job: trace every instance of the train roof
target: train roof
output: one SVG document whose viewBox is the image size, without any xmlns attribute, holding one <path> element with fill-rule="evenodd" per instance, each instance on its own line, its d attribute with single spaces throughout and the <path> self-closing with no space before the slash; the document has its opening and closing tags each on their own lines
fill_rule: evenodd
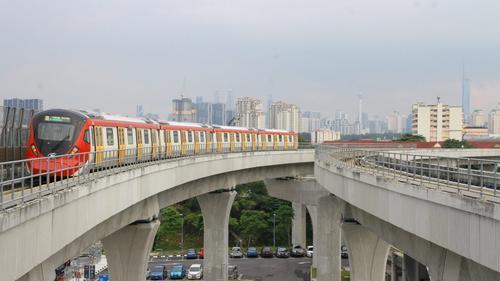
<svg viewBox="0 0 500 281">
<path fill-rule="evenodd" d="M 202 128 L 212 128 L 209 125 L 200 123 L 184 122 L 161 120 L 157 121 L 162 125 L 171 126 L 185 127 Z"/>
<path fill-rule="evenodd" d="M 230 126 L 218 125 L 213 125 L 213 127 L 217 129 L 228 130 L 245 131 L 249 131 L 254 130 L 254 129 L 243 127 Z"/>
</svg>

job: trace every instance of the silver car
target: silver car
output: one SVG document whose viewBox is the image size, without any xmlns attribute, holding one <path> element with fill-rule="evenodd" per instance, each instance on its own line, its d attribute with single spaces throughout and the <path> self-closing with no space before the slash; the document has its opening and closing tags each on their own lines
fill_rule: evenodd
<svg viewBox="0 0 500 281">
<path fill-rule="evenodd" d="M 231 250 L 230 257 L 233 258 L 242 258 L 243 256 L 243 252 L 242 252 L 240 247 L 233 247 Z"/>
</svg>

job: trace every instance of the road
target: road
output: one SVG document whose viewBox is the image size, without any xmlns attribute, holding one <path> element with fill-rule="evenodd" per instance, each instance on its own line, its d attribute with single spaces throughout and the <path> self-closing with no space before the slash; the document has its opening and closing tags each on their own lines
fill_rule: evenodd
<svg viewBox="0 0 500 281">
<path fill-rule="evenodd" d="M 309 272 L 312 260 L 309 258 L 292 258 L 282 259 L 274 258 L 270 259 L 256 258 L 244 258 L 242 259 L 229 259 L 229 264 L 238 266 L 239 273 L 243 275 L 241 280 L 264 281 L 310 281 Z M 173 264 L 182 263 L 188 267 L 192 264 L 197 263 L 203 263 L 203 260 L 191 260 L 175 261 L 158 258 L 153 260 L 149 263 L 149 267 L 160 264 L 167 265 L 167 269 L 171 268 Z M 342 264 L 344 267 L 348 263 L 347 259 L 342 259 Z"/>
</svg>

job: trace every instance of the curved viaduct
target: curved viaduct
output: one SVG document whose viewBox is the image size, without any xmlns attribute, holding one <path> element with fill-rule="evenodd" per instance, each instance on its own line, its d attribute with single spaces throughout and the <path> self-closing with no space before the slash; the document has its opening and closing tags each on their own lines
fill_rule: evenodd
<svg viewBox="0 0 500 281">
<path fill-rule="evenodd" d="M 108 259 L 110 272 L 115 280 L 142 280 L 145 275 L 147 257 L 159 222 L 155 219 L 160 209 L 193 197 L 198 197 L 204 218 L 205 226 L 206 273 L 209 279 L 223 279 L 227 272 L 224 268 L 224 259 L 227 267 L 227 254 L 219 249 L 226 249 L 221 243 L 227 243 L 227 221 L 231 204 L 234 197 L 234 192 L 213 192 L 220 190 L 229 190 L 237 184 L 279 177 L 294 177 L 313 173 L 314 150 L 233 153 L 220 155 L 206 155 L 167 161 L 153 162 L 128 170 L 115 173 L 111 171 L 103 176 L 3 211 L 0 215 L 0 280 L 53 280 L 55 267 L 78 255 L 96 241 L 103 240 Z M 208 242 L 207 233 L 212 237 Z"/>
</svg>

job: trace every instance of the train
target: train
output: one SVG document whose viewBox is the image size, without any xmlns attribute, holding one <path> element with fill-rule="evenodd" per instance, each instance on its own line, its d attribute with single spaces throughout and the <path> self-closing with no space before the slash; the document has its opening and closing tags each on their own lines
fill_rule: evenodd
<svg viewBox="0 0 500 281">
<path fill-rule="evenodd" d="M 298 133 L 282 130 L 251 128 L 158 120 L 111 115 L 78 110 L 58 109 L 51 109 L 39 112 L 32 117 L 26 151 L 26 158 L 30 159 L 28 166 L 32 174 L 68 177 L 76 175 L 86 169 L 92 170 L 133 163 L 188 156 L 201 154 L 282 150 L 298 150 Z"/>
</svg>

